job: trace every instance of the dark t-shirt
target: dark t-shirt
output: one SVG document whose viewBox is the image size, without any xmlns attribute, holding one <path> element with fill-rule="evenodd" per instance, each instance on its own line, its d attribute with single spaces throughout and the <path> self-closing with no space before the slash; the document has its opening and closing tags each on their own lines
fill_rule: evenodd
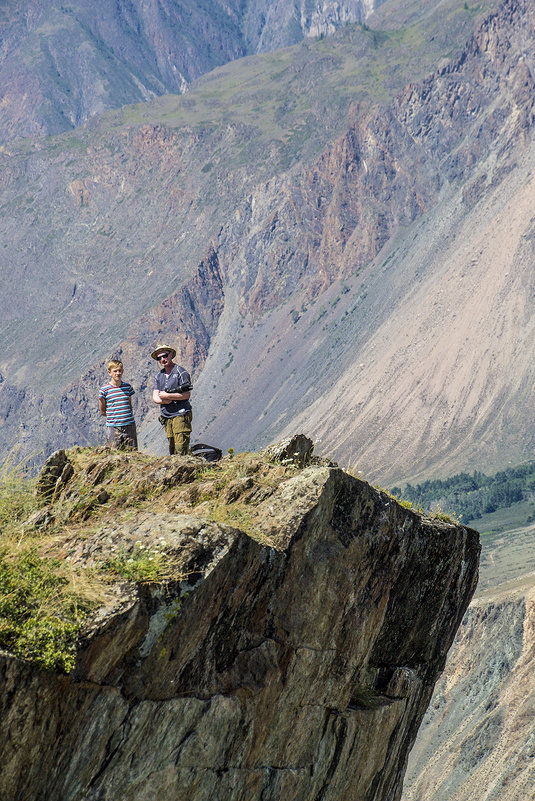
<svg viewBox="0 0 535 801">
<path fill-rule="evenodd" d="M 164 368 L 156 375 L 155 380 L 154 389 L 171 393 L 180 392 L 186 392 L 192 389 L 191 379 L 189 373 L 182 367 L 178 365 L 174 365 L 172 371 L 167 375 Z M 169 418 L 184 414 L 192 408 L 189 400 L 176 400 L 166 404 L 162 404 L 160 408 L 162 416 Z"/>
</svg>

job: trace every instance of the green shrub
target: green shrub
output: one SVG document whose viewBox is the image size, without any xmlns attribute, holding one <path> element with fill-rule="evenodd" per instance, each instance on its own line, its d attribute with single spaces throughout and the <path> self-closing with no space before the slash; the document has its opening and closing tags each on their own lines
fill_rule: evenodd
<svg viewBox="0 0 535 801">
<path fill-rule="evenodd" d="M 75 643 L 81 625 L 90 605 L 82 604 L 76 596 L 64 590 L 69 582 L 63 574 L 61 563 L 57 560 L 40 556 L 32 548 L 22 552 L 15 557 L 5 549 L 0 554 L 0 645 L 46 669 L 58 669 L 68 672 L 73 667 Z"/>
</svg>

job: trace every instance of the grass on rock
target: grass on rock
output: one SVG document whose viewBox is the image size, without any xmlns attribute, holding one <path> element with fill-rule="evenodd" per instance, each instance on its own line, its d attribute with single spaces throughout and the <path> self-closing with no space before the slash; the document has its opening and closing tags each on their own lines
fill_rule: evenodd
<svg viewBox="0 0 535 801">
<path fill-rule="evenodd" d="M 114 550 L 103 551 L 101 559 L 87 558 L 79 553 L 87 542 L 104 538 L 109 529 L 151 513 L 171 512 L 191 515 L 242 530 L 261 541 L 254 528 L 255 505 L 275 490 L 281 481 L 299 472 L 296 466 L 267 463 L 255 454 L 236 454 L 212 465 L 198 459 L 155 458 L 136 452 L 109 451 L 103 448 L 74 448 L 66 453 L 74 469 L 73 477 L 48 500 L 39 499 L 35 494 L 36 481 L 14 468 L 5 469 L 0 477 L 0 646 L 44 669 L 54 669 L 68 673 L 74 666 L 77 640 L 90 614 L 113 598 L 113 587 L 125 582 L 154 583 L 181 580 L 185 575 L 176 554 L 171 554 L 160 540 L 146 543 L 124 541 Z"/>
</svg>

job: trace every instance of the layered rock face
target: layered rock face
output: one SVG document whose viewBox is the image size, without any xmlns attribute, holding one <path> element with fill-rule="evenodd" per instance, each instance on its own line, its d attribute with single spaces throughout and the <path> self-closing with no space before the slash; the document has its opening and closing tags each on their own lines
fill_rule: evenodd
<svg viewBox="0 0 535 801">
<path fill-rule="evenodd" d="M 267 51 L 297 43 L 305 36 L 324 36 L 332 33 L 341 26 L 356 22 L 362 22 L 385 0 L 345 0 L 341 2 L 330 0 L 321 0 L 312 3 L 307 0 L 253 0 L 247 4 L 243 25 L 244 34 L 250 48 L 255 52 Z"/>
<path fill-rule="evenodd" d="M 79 643 L 76 669 L 68 676 L 42 672 L 8 654 L 2 653 L 0 792 L 1 801 L 98 801 L 187 799 L 191 801 L 355 801 L 393 801 L 399 798 L 407 755 L 476 582 L 479 547 L 477 533 L 461 526 L 422 517 L 336 467 L 309 466 L 272 486 L 259 487 L 253 474 L 239 477 L 225 492 L 229 505 L 238 496 L 249 499 L 248 526 L 255 539 L 238 529 L 202 518 L 202 488 L 192 484 L 196 460 L 167 458 L 142 467 L 144 478 L 176 493 L 161 513 L 141 514 L 94 525 L 72 553 L 72 559 L 93 559 L 114 542 L 165 537 L 172 550 L 185 553 L 183 573 L 165 586 L 128 585 L 112 609 L 100 611 Z M 184 496 L 181 481 L 198 504 L 190 515 L 178 514 L 177 498 Z"/>
</svg>

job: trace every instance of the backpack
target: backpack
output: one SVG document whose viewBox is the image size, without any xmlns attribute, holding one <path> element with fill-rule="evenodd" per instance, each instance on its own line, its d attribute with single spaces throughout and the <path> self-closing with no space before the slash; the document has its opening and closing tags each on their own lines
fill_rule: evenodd
<svg viewBox="0 0 535 801">
<path fill-rule="evenodd" d="M 222 457 L 222 450 L 216 447 L 201 443 L 197 443 L 190 447 L 192 455 L 201 457 L 209 462 L 214 462 L 220 460 Z"/>
</svg>

